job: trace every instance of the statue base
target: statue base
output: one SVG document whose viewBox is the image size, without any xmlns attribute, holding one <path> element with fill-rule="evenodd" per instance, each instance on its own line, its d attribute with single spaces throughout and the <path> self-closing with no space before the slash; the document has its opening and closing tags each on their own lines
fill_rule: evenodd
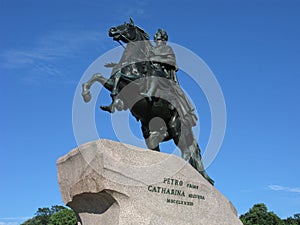
<svg viewBox="0 0 300 225">
<path fill-rule="evenodd" d="M 232 204 L 215 188 L 209 183 L 191 166 L 182 159 L 174 155 L 147 150 L 121 143 L 102 139 L 82 145 L 57 160 L 59 185 L 64 203 L 75 211 L 79 221 L 83 225 L 184 225 L 242 225 Z"/>
</svg>

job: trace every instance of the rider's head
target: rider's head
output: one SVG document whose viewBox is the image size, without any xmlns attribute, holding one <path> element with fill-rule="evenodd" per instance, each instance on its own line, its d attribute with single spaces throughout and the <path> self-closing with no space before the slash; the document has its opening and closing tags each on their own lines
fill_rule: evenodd
<svg viewBox="0 0 300 225">
<path fill-rule="evenodd" d="M 168 36 L 167 32 L 162 29 L 158 29 L 158 30 L 155 35 L 154 38 L 154 40 L 156 43 L 161 42 L 166 43 L 168 40 Z"/>
</svg>

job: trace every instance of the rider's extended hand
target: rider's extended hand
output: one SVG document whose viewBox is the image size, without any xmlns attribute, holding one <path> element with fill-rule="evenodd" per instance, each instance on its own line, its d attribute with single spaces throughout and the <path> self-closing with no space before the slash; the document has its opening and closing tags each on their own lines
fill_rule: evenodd
<svg viewBox="0 0 300 225">
<path fill-rule="evenodd" d="M 110 63 L 106 63 L 104 66 L 108 68 L 109 68 L 113 67 L 117 65 L 117 63 L 111 62 Z"/>
</svg>

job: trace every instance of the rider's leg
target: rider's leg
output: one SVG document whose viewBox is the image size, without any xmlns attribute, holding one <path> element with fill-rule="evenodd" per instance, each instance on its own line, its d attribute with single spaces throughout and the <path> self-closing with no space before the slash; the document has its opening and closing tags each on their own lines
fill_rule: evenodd
<svg viewBox="0 0 300 225">
<path fill-rule="evenodd" d="M 118 89 L 119 81 L 122 75 L 121 71 L 119 71 L 115 74 L 114 79 L 114 83 L 113 88 L 111 94 L 112 97 L 118 95 Z"/>
</svg>

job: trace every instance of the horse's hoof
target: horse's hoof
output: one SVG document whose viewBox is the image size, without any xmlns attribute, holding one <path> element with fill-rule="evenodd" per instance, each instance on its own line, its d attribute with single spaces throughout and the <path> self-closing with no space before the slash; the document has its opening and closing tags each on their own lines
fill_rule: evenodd
<svg viewBox="0 0 300 225">
<path fill-rule="evenodd" d="M 85 102 L 89 102 L 91 99 L 91 95 L 89 90 L 90 86 L 89 87 L 88 83 L 83 83 L 82 86 L 82 95 Z"/>
<path fill-rule="evenodd" d="M 150 131 L 150 135 L 148 139 L 146 139 L 148 148 L 153 149 L 157 148 L 157 147 L 159 144 L 164 138 L 163 134 L 159 133 L 161 132 L 156 131 L 152 131 L 151 133 Z"/>
<path fill-rule="evenodd" d="M 89 91 L 85 91 L 87 92 L 83 92 L 82 95 L 85 102 L 89 102 L 91 99 L 91 95 Z"/>
</svg>

